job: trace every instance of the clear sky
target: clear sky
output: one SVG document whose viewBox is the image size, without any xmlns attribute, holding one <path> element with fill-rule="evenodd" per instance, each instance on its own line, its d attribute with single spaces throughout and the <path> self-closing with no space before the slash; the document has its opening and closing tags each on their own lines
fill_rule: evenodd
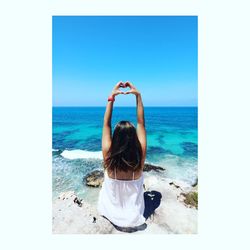
<svg viewBox="0 0 250 250">
<path fill-rule="evenodd" d="M 141 92 L 145 106 L 197 106 L 198 70 L 198 16 L 53 16 L 52 52 L 53 106 L 105 106 L 107 98 L 115 84 L 119 81 L 131 81 Z M 135 106 L 135 98 L 131 95 L 123 95 L 116 98 L 116 106 Z"/>
</svg>

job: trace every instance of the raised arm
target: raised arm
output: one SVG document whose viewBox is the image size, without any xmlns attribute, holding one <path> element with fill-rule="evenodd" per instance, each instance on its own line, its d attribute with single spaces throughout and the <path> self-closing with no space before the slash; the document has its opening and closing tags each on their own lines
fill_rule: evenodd
<svg viewBox="0 0 250 250">
<path fill-rule="evenodd" d="M 141 126 L 145 127 L 144 112 L 144 109 L 142 101 L 142 98 L 140 93 L 139 92 L 136 96 L 137 112 L 137 125 L 143 125 Z"/>
<path fill-rule="evenodd" d="M 120 94 L 124 94 L 124 92 L 120 91 L 119 88 L 124 86 L 122 82 L 118 82 L 115 86 L 108 99 L 108 104 L 107 102 L 106 110 L 104 116 L 103 128 L 102 135 L 102 151 L 104 159 L 106 158 L 107 154 L 108 151 L 111 145 L 112 137 L 111 121 L 112 117 L 113 104 L 116 96 Z"/>
<path fill-rule="evenodd" d="M 142 157 L 142 163 L 144 164 L 146 156 L 146 149 L 147 145 L 146 138 L 145 121 L 144 116 L 144 109 L 142 99 L 140 92 L 136 89 L 134 85 L 129 82 L 126 82 L 126 87 L 127 85 L 130 89 L 131 90 L 125 93 L 128 94 L 133 94 L 136 96 L 137 112 L 137 135 L 139 140 L 141 144 L 143 156 Z"/>
</svg>

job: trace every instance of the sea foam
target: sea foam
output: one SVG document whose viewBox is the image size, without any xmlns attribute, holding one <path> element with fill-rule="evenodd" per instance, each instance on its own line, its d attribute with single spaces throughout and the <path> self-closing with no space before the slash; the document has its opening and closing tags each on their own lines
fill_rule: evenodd
<svg viewBox="0 0 250 250">
<path fill-rule="evenodd" d="M 102 151 L 96 151 L 78 150 L 64 150 L 61 154 L 64 158 L 71 159 L 98 159 L 102 160 L 103 158 Z"/>
</svg>

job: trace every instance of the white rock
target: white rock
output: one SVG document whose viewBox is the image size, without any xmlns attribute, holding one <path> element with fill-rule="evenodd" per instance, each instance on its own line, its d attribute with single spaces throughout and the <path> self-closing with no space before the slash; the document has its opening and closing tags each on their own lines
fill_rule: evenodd
<svg viewBox="0 0 250 250">
<path fill-rule="evenodd" d="M 147 176 L 144 182 L 146 187 L 146 191 L 156 190 L 162 194 L 162 198 L 160 206 L 155 210 L 155 214 L 150 217 L 146 222 L 148 227 L 142 231 L 138 231 L 132 234 L 192 234 L 197 233 L 197 217 L 198 211 L 194 208 L 188 208 L 184 203 L 180 196 L 180 192 L 187 192 L 193 189 L 187 184 L 173 180 L 165 179 L 154 176 Z M 95 206 L 89 204 L 85 202 L 82 202 L 82 207 L 80 207 L 73 201 L 76 197 L 75 192 L 64 192 L 53 203 L 53 233 L 72 234 L 76 233 L 81 234 L 124 234 L 124 233 L 116 230 L 111 223 L 99 215 Z M 170 181 L 181 187 L 177 188 L 175 185 L 169 185 Z M 96 217 L 96 223 L 93 223 L 93 217 Z"/>
<path fill-rule="evenodd" d="M 65 192 L 60 195 L 53 203 L 53 228 L 52 226 L 53 233 L 60 234 L 104 234 L 111 233 L 114 227 L 105 219 L 99 215 L 96 209 L 87 203 L 83 201 L 81 207 L 74 203 L 76 196 L 73 192 Z M 93 221 L 94 216 L 96 218 L 96 222 L 94 224 Z"/>
</svg>

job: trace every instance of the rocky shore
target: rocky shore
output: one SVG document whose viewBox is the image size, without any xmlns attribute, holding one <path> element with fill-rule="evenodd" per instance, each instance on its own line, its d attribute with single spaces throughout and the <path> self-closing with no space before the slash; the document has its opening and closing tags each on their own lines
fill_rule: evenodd
<svg viewBox="0 0 250 250">
<path fill-rule="evenodd" d="M 137 234 L 143 234 L 152 233 L 156 234 L 160 233 L 169 234 L 193 234 L 197 233 L 198 193 L 198 185 L 189 185 L 184 182 L 159 177 L 151 175 L 145 175 L 144 185 L 145 191 L 159 191 L 162 195 L 161 205 L 156 209 L 155 214 L 150 217 L 146 222 L 147 226 L 145 230 L 133 232 Z M 98 214 L 96 207 L 79 198 L 73 191 L 69 191 L 60 194 L 58 198 L 53 201 L 53 208 L 52 229 L 54 234 L 111 234 L 124 233 L 117 230 L 108 221 Z M 103 171 L 95 171 L 84 178 L 85 184 L 91 187 L 100 187 L 103 180 Z M 148 171 L 165 171 L 152 165 L 147 167 Z"/>
</svg>

